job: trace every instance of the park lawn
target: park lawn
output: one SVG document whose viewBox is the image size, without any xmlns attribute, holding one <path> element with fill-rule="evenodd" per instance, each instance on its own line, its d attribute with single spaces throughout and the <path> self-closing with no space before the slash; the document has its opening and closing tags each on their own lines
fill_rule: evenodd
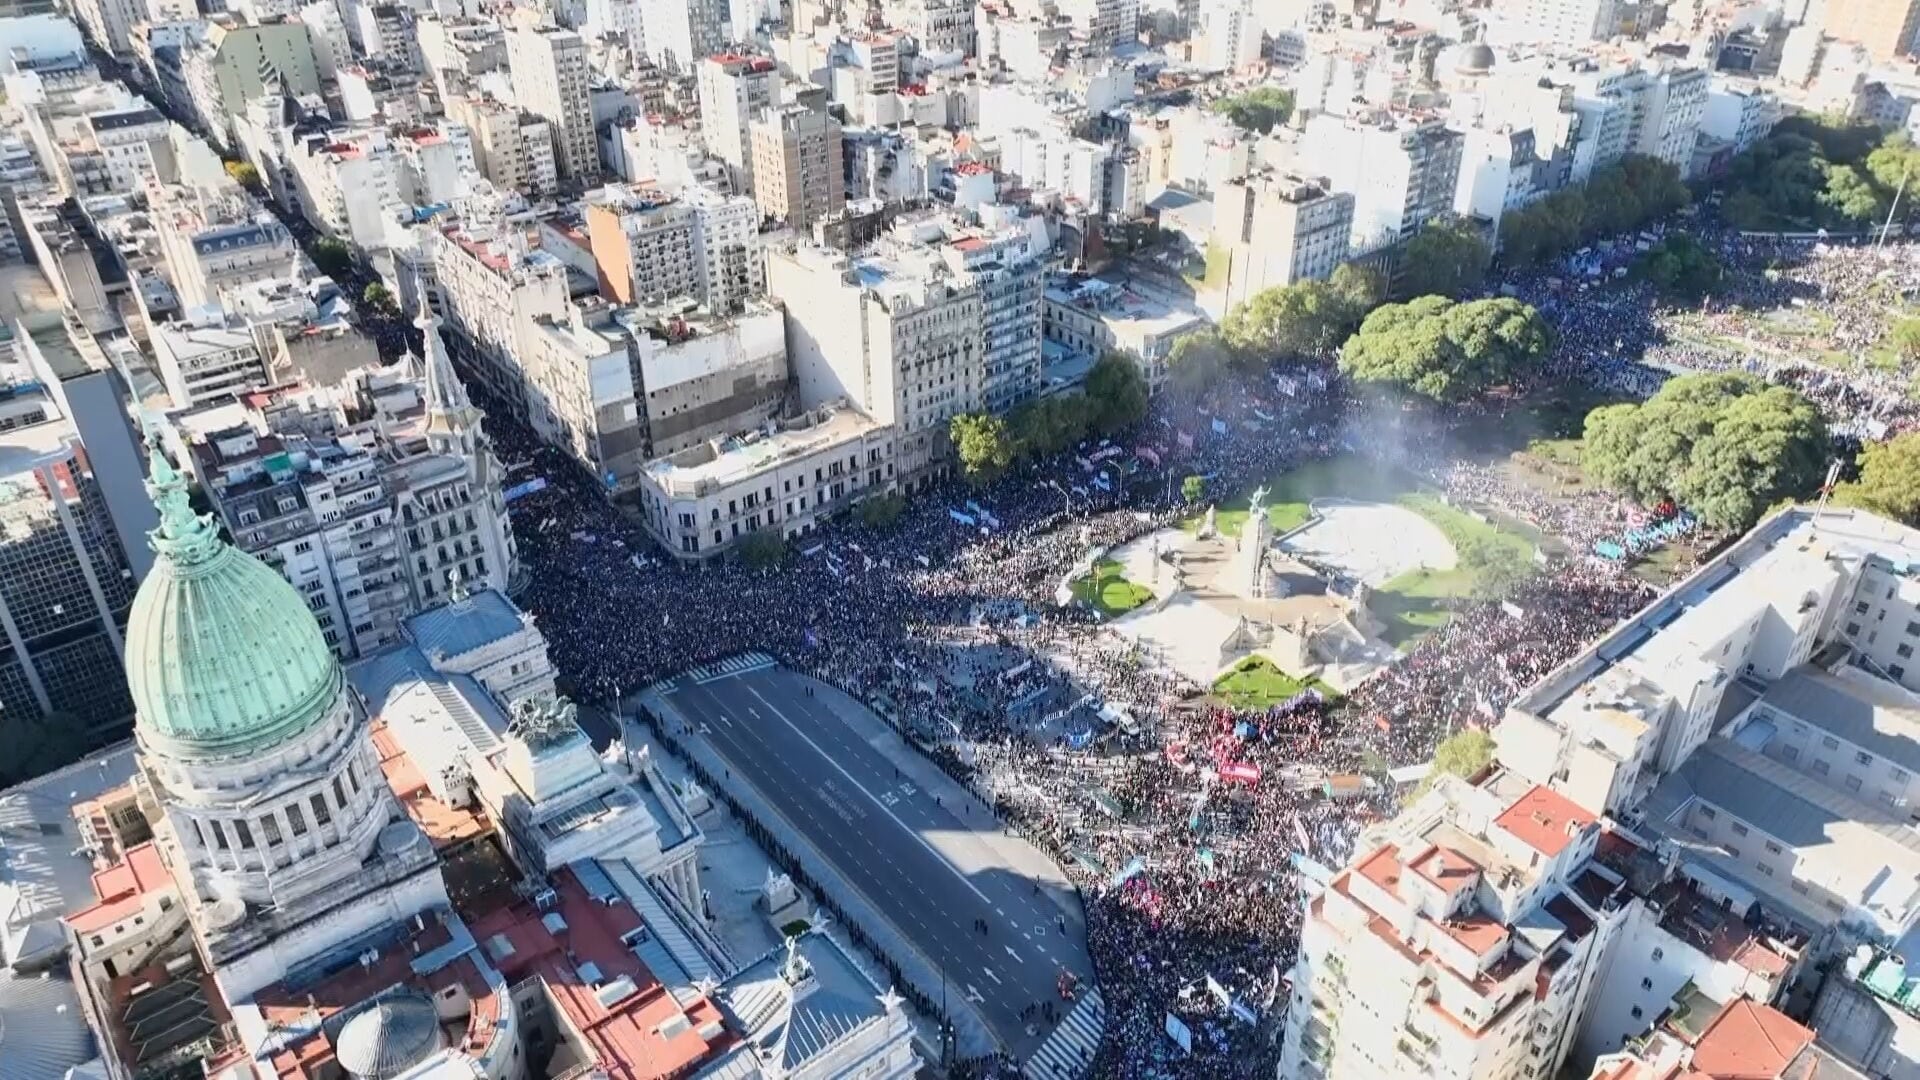
<svg viewBox="0 0 1920 1080">
<path fill-rule="evenodd" d="M 1580 438 L 1540 438 L 1529 441 L 1524 452 L 1534 457 L 1557 466 L 1578 470 L 1583 468 L 1584 439 Z"/>
<path fill-rule="evenodd" d="M 1344 454 L 1312 462 L 1268 479 L 1265 505 L 1273 533 L 1277 536 L 1305 524 L 1311 514 L 1310 501 L 1323 497 L 1368 498 L 1390 498 L 1404 490 L 1370 463 L 1353 455 Z M 1223 536 L 1237 536 L 1246 521 L 1252 490 L 1237 493 L 1217 507 L 1216 524 Z M 1188 531 L 1197 531 L 1205 518 L 1204 509 L 1181 522 Z"/>
<path fill-rule="evenodd" d="M 1460 567 L 1450 570 L 1412 570 L 1389 581 L 1374 592 L 1370 607 L 1383 623 L 1382 637 L 1396 647 L 1403 648 L 1448 622 L 1452 602 L 1475 595 L 1479 582 L 1472 570 Z M 1397 502 L 1435 524 L 1458 551 L 1484 539 L 1511 548 L 1515 555 L 1531 563 L 1537 544 L 1514 523 L 1506 529 L 1490 521 L 1485 522 L 1424 492 L 1402 495 Z"/>
<path fill-rule="evenodd" d="M 1331 687 L 1315 678 L 1302 680 L 1286 674 L 1265 657 L 1256 655 L 1245 657 L 1213 683 L 1213 692 L 1234 708 L 1261 709 L 1286 701 L 1309 687 L 1316 688 L 1330 700 L 1337 700 L 1339 696 Z"/>
<path fill-rule="evenodd" d="M 1102 559 L 1095 564 L 1093 576 L 1080 578 L 1072 583 L 1071 590 L 1075 599 L 1087 603 L 1109 619 L 1149 603 L 1155 597 L 1151 591 L 1126 579 L 1123 566 L 1115 560 Z"/>
</svg>

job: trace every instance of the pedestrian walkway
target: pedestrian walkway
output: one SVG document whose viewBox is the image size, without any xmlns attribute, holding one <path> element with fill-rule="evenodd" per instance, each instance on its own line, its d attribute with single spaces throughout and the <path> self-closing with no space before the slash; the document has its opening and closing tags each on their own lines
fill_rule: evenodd
<svg viewBox="0 0 1920 1080">
<path fill-rule="evenodd" d="M 1044 1044 L 1028 1060 L 1021 1071 L 1026 1080 L 1078 1080 L 1086 1074 L 1096 1053 L 1104 1031 L 1104 1002 L 1097 989 L 1089 987 Z"/>
<path fill-rule="evenodd" d="M 692 669 L 682 677 L 697 685 L 703 685 L 739 675 L 772 667 L 775 663 L 775 659 L 763 652 L 749 652 L 729 657 L 717 662 Z M 667 680 L 671 684 L 677 680 Z"/>
</svg>

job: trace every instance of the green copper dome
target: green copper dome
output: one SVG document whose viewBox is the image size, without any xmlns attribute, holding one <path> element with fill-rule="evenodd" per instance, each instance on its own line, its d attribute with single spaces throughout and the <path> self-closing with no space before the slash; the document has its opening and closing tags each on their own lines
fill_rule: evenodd
<svg viewBox="0 0 1920 1080">
<path fill-rule="evenodd" d="M 162 752 L 186 756 L 223 756 L 249 752 L 291 737 L 325 714 L 341 690 L 341 669 L 302 598 L 274 569 L 223 541 L 210 517 L 193 513 L 183 479 L 156 446 L 151 452 L 148 491 L 159 511 L 160 525 L 148 535 L 158 557 L 133 600 L 126 636 L 126 667 L 142 741 Z"/>
</svg>

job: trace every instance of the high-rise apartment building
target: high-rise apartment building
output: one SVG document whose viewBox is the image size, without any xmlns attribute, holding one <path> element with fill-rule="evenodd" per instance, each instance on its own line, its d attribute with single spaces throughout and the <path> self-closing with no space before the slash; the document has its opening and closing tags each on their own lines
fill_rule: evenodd
<svg viewBox="0 0 1920 1080">
<path fill-rule="evenodd" d="M 500 399 L 519 409 L 528 401 L 524 373 L 515 358 L 525 346 L 525 337 L 535 318 L 566 319 L 569 308 L 566 266 L 546 251 L 528 251 L 516 228 L 501 224 L 450 229 L 433 242 L 434 279 L 443 303 L 451 348 L 470 362 L 470 367 Z"/>
<path fill-rule="evenodd" d="M 550 27 L 520 27 L 507 35 L 507 52 L 516 96 L 522 109 L 547 120 L 550 126 L 556 163 L 561 179 L 581 187 L 593 182 L 601 172 L 589 88 L 589 71 L 583 39 L 573 31 Z"/>
<path fill-rule="evenodd" d="M 710 310 L 721 315 L 737 313 L 750 299 L 765 294 L 765 254 L 759 238 L 760 211 L 753 198 L 743 195 L 726 195 L 710 186 L 695 183 L 682 190 L 681 197 L 697 216 L 696 247 L 697 272 L 703 284 L 702 300 Z"/>
<path fill-rule="evenodd" d="M 1825 32 L 1829 37 L 1863 46 L 1875 60 L 1887 61 L 1912 51 L 1916 33 L 1920 33 L 1920 0 L 1827 0 L 1825 7 Z"/>
<path fill-rule="evenodd" d="M 544 118 L 489 97 L 454 96 L 447 98 L 446 107 L 449 118 L 468 128 L 478 170 L 498 188 L 537 197 L 556 193 L 559 176 L 552 125 Z"/>
<path fill-rule="evenodd" d="M 1214 194 L 1212 245 L 1225 261 L 1223 311 L 1238 305 L 1260 291 L 1304 280 L 1325 280 L 1346 259 L 1355 201 L 1351 193 L 1330 191 L 1326 180 L 1264 171 L 1222 184 Z"/>
<path fill-rule="evenodd" d="M 693 208 L 661 192 L 636 191 L 623 185 L 607 185 L 590 194 L 585 204 L 587 234 L 603 295 L 620 304 L 654 304 L 677 298 L 698 296 L 706 284 L 698 263 L 698 218 Z"/>
<path fill-rule="evenodd" d="M 1462 151 L 1462 136 L 1436 117 L 1384 109 L 1353 116 L 1316 115 L 1309 121 L 1300 148 L 1300 160 L 1314 162 L 1325 168 L 1332 189 L 1354 197 L 1349 250 L 1358 254 L 1387 247 L 1411 237 L 1425 222 L 1452 209 Z"/>
<path fill-rule="evenodd" d="M 797 104 L 764 110 L 751 126 L 754 196 L 763 213 L 804 234 L 814 223 L 843 211 L 846 202 L 841 125 L 828 112 Z"/>
<path fill-rule="evenodd" d="M 709 152 L 726 163 L 734 192 L 752 192 L 750 124 L 762 109 L 780 104 L 780 74 L 776 62 L 766 57 L 725 53 L 706 57 L 699 62 L 696 69 L 702 140 Z"/>
<path fill-rule="evenodd" d="M 924 53 L 969 57 L 974 54 L 976 37 L 974 0 L 887 0 L 884 6 L 887 23 L 912 36 Z"/>
<path fill-rule="evenodd" d="M 735 39 L 744 36 L 732 25 L 733 13 L 730 0 L 640 0 L 640 22 L 647 56 L 655 64 L 672 72 L 683 74 L 692 72 L 701 58 L 724 52 Z"/>
<path fill-rule="evenodd" d="M 1027 271 L 1012 250 L 989 259 L 984 245 L 970 270 L 967 248 L 992 243 L 988 238 L 962 237 L 941 244 L 887 242 L 856 256 L 810 244 L 768 255 L 768 290 L 786 309 L 790 355 L 803 406 L 812 408 L 843 400 L 896 429 L 895 467 L 903 484 L 916 485 L 947 464 L 947 424 L 954 415 L 988 409 L 990 399 L 1004 406 L 1031 396 L 1039 372 L 1030 359 L 1039 339 L 1040 305 L 1032 302 L 1024 280 Z"/>
</svg>

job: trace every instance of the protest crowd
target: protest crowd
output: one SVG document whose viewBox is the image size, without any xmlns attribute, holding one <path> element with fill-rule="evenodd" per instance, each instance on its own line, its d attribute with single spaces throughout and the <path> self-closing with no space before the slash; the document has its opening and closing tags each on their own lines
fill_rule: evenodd
<svg viewBox="0 0 1920 1080">
<path fill-rule="evenodd" d="M 1576 557 L 1522 583 L 1504 602 L 1461 601 L 1449 622 L 1344 698 L 1309 694 L 1264 710 L 1230 709 L 1109 631 L 1085 606 L 1057 603 L 1062 581 L 1094 551 L 1193 515 L 1179 493 L 1185 476 L 1203 476 L 1208 494 L 1231 498 L 1306 462 L 1349 451 L 1413 473 L 1455 501 L 1522 520 L 1580 553 L 1619 530 L 1630 511 L 1597 492 L 1546 496 L 1497 467 L 1459 462 L 1448 421 L 1367 415 L 1326 367 L 1252 373 L 1190 400 L 1160 399 L 1123 454 L 1091 468 L 1072 452 L 1032 463 L 979 492 L 947 479 L 911 497 L 901 519 L 883 530 L 842 521 L 769 570 L 729 561 L 686 567 L 662 556 L 581 470 L 510 423 L 489 422 L 499 454 L 516 475 L 548 481 L 511 507 L 526 579 L 519 601 L 537 616 L 570 692 L 584 702 L 611 704 L 662 678 L 737 653 L 756 649 L 862 696 L 1069 870 L 1086 904 L 1088 945 L 1108 1013 L 1093 1076 L 1252 1077 L 1272 1074 L 1277 1023 L 1302 919 L 1302 866 L 1339 867 L 1367 823 L 1393 813 L 1402 797 L 1387 772 L 1430 760 L 1437 742 L 1469 725 L 1489 726 L 1522 689 L 1651 598 L 1651 588 L 1617 566 Z M 1750 365 L 1808 390 L 1840 421 L 1903 427 L 1914 419 L 1873 381 L 1728 354 L 1675 335 L 1688 326 L 1765 341 L 1738 302 L 1817 289 L 1841 333 L 1854 334 L 1868 316 L 1829 302 L 1894 267 L 1899 291 L 1916 275 L 1868 251 L 1748 250 L 1724 238 L 1728 254 L 1785 266 L 1697 311 L 1650 318 L 1638 283 L 1604 281 L 1604 295 L 1575 299 L 1564 280 L 1522 275 L 1506 285 L 1556 322 L 1555 368 L 1616 393 L 1647 394 L 1670 372 Z M 1177 1014 L 1193 1033 L 1190 1053 L 1165 1034 L 1166 1015 Z M 1336 793 L 1335 776 L 1368 779 Z M 978 1075 L 1011 1067 L 988 1060 Z"/>
</svg>

